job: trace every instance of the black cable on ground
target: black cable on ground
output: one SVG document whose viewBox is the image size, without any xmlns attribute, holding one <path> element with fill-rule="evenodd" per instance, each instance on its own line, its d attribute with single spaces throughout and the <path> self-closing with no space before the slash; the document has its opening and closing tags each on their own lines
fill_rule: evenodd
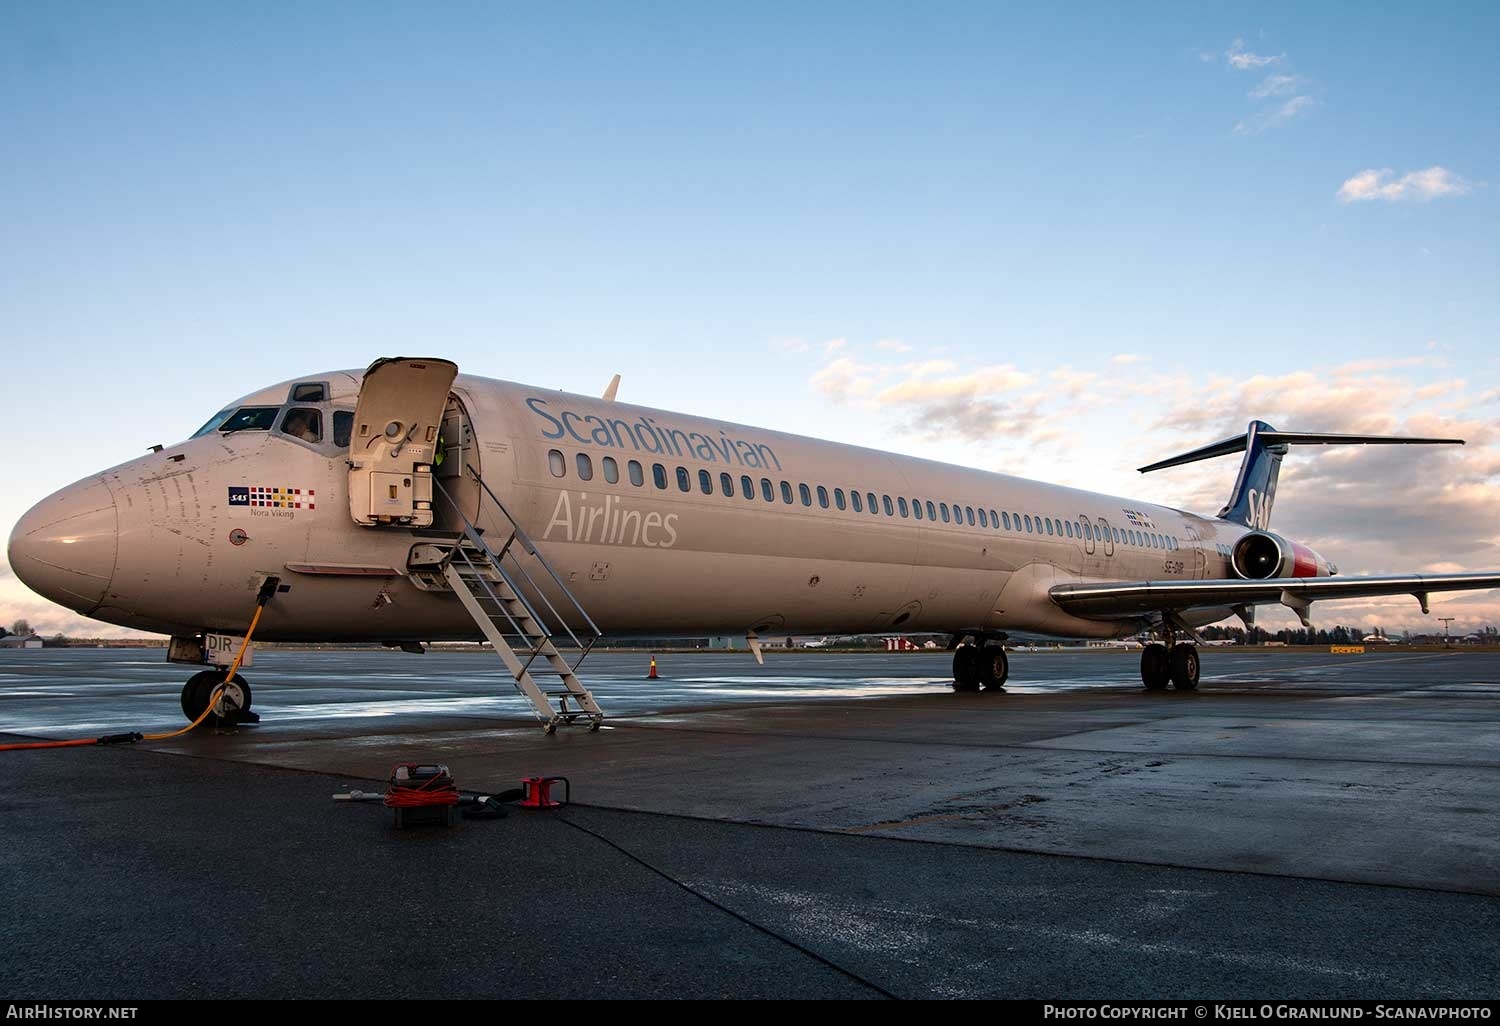
<svg viewBox="0 0 1500 1026">
<path fill-rule="evenodd" d="M 768 936 L 884 997 L 894 1000 L 902 1000 L 899 996 L 790 938 L 767 927 L 728 907 L 592 829 L 574 821 L 566 815 L 554 813 L 554 817 L 569 826 L 601 842 L 647 870 L 754 930 Z"/>
</svg>

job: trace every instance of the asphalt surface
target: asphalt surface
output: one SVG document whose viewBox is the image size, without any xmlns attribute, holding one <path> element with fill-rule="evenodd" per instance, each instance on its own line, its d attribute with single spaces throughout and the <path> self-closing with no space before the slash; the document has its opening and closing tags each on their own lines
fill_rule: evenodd
<svg viewBox="0 0 1500 1026">
<path fill-rule="evenodd" d="M 1200 694 L 1142 694 L 1130 654 L 1014 653 L 1007 695 L 953 695 L 942 686 L 944 656 L 773 655 L 763 670 L 744 655 L 661 656 L 662 682 L 643 681 L 645 656 L 596 654 L 584 675 L 612 717 L 606 731 L 545 737 L 497 687 L 485 656 L 261 652 L 250 676 L 261 726 L 135 747 L 2 753 L 5 857 L 0 863 L 0 991 L 6 998 L 309 997 L 1495 997 L 1500 991 L 1500 704 L 1500 656 L 1386 653 L 1349 656 L 1207 650 Z M 150 651 L 43 652 L 0 653 L 0 728 L 19 738 L 172 727 L 183 673 Z M 465 789 L 501 789 L 532 773 L 567 773 L 579 804 L 561 813 L 516 811 L 502 820 L 397 832 L 380 806 L 332 803 L 333 792 L 365 787 L 402 759 L 445 760 Z"/>
</svg>

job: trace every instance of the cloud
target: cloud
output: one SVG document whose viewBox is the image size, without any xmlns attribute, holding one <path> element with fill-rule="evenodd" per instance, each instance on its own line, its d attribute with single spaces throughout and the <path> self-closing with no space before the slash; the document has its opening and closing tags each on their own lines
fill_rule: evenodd
<svg viewBox="0 0 1500 1026">
<path fill-rule="evenodd" d="M 824 353 L 831 354 L 847 347 L 848 343 L 846 338 L 837 338 L 826 341 L 823 346 Z"/>
<path fill-rule="evenodd" d="M 1316 101 L 1310 96 L 1298 95 L 1272 108 L 1258 112 L 1254 115 L 1237 123 L 1234 129 L 1235 134 L 1240 135 L 1258 134 L 1286 123 L 1309 111 L 1316 106 Z"/>
<path fill-rule="evenodd" d="M 875 342 L 875 348 L 882 351 L 900 353 L 912 352 L 913 347 L 899 340 L 893 339 L 882 339 Z"/>
<path fill-rule="evenodd" d="M 810 382 L 816 389 L 837 403 L 846 403 L 853 399 L 868 395 L 883 372 L 881 368 L 857 363 L 849 357 L 841 357 L 830 362 L 812 375 Z"/>
<path fill-rule="evenodd" d="M 1121 353 L 1111 357 L 1111 363 L 1118 365 L 1127 365 L 1139 363 L 1146 361 L 1147 357 L 1141 354 L 1133 353 Z"/>
<path fill-rule="evenodd" d="M 915 377 L 884 389 L 874 397 L 879 405 L 894 405 L 916 403 L 928 400 L 945 400 L 957 398 L 977 398 L 1011 391 L 1028 386 L 1036 381 L 1036 377 L 1007 364 L 982 368 L 964 375 L 944 377 Z"/>
<path fill-rule="evenodd" d="M 948 373 L 958 368 L 957 364 L 948 360 L 930 360 L 908 363 L 900 366 L 899 370 L 914 377 L 923 377 L 936 374 Z"/>
<path fill-rule="evenodd" d="M 1258 55 L 1245 49 L 1243 39 L 1236 38 L 1225 53 L 1226 61 L 1237 70 L 1256 70 L 1285 60 L 1285 55 L 1266 56 Z"/>
<path fill-rule="evenodd" d="M 1301 76 L 1293 74 L 1273 74 L 1264 79 L 1258 86 L 1249 93 L 1250 98 L 1259 99 L 1288 95 L 1301 91 L 1306 80 Z"/>
<path fill-rule="evenodd" d="M 1426 202 L 1439 197 L 1464 195 L 1473 191 L 1470 183 L 1444 167 L 1434 166 L 1423 170 L 1410 172 L 1396 179 L 1391 169 L 1366 169 L 1346 180 L 1339 188 L 1336 197 L 1340 202 L 1349 203 L 1379 200 L 1390 202 Z"/>
</svg>

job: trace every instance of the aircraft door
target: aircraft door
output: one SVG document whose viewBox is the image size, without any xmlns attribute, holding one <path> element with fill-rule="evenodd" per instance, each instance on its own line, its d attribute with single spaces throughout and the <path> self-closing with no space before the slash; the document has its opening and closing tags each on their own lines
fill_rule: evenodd
<svg viewBox="0 0 1500 1026">
<path fill-rule="evenodd" d="M 1189 544 L 1194 556 L 1194 563 L 1192 573 L 1192 579 L 1206 579 L 1208 575 L 1207 568 L 1207 558 L 1202 537 L 1197 528 L 1191 524 L 1186 524 L 1184 528 L 1189 540 Z"/>
<path fill-rule="evenodd" d="M 1102 534 L 1104 550 L 1104 554 L 1108 557 L 1113 556 L 1114 552 L 1114 543 L 1110 526 L 1106 519 L 1100 518 L 1095 526 L 1098 533 Z"/>
<path fill-rule="evenodd" d="M 429 527 L 433 522 L 432 470 L 450 390 L 458 369 L 455 363 L 439 359 L 386 358 L 375 361 L 366 371 L 357 402 L 349 454 L 349 509 L 355 522 L 367 526 Z"/>
</svg>

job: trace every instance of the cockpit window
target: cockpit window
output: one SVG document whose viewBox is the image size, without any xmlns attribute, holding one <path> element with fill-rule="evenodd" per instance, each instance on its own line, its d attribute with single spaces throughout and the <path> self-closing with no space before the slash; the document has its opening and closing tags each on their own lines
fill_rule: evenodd
<svg viewBox="0 0 1500 1026">
<path fill-rule="evenodd" d="M 335 411 L 332 418 L 333 422 L 333 439 L 335 446 L 346 450 L 351 443 L 352 429 L 354 418 L 353 412 L 347 411 Z"/>
<path fill-rule="evenodd" d="M 224 433 L 246 430 L 259 430 L 270 431 L 281 408 L 276 406 L 249 406 L 239 408 L 216 429 Z"/>
<path fill-rule="evenodd" d="M 283 434 L 315 444 L 321 442 L 323 436 L 322 429 L 322 416 L 320 411 L 316 409 L 298 407 L 288 411 L 282 422 L 281 430 Z"/>
<path fill-rule="evenodd" d="M 327 401 L 327 386 L 323 383 L 301 383 L 293 386 L 290 398 L 291 403 L 318 403 Z"/>
<path fill-rule="evenodd" d="M 221 426 L 235 410 L 231 407 L 220 411 L 211 418 L 190 437 L 194 438 L 201 437 L 210 433 Z"/>
</svg>

